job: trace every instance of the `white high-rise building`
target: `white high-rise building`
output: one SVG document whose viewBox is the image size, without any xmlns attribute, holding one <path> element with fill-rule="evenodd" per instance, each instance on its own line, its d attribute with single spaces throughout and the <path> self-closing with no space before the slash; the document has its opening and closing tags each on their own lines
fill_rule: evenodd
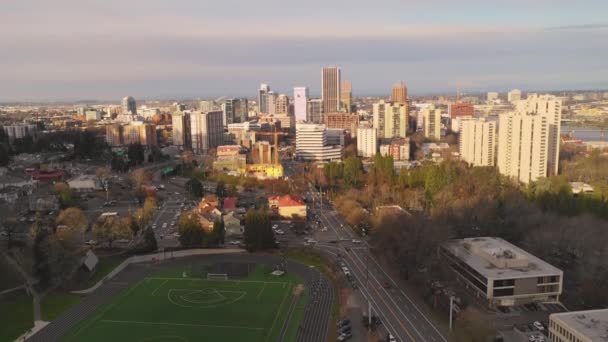
<svg viewBox="0 0 608 342">
<path fill-rule="evenodd" d="M 123 115 L 129 114 L 136 115 L 137 113 L 137 108 L 135 99 L 131 96 L 127 96 L 123 98 L 121 102 L 122 112 Z"/>
<path fill-rule="evenodd" d="M 431 139 L 440 140 L 441 136 L 441 109 L 436 109 L 434 105 L 430 105 L 422 110 L 423 121 L 424 121 L 423 128 L 424 136 Z"/>
<path fill-rule="evenodd" d="M 499 93 L 497 92 L 488 92 L 487 95 L 487 102 L 492 102 L 498 100 L 499 96 Z"/>
<path fill-rule="evenodd" d="M 378 137 L 381 138 L 395 138 L 399 137 L 403 138 L 406 137 L 408 116 L 408 107 L 407 102 L 403 103 L 393 102 L 386 102 L 383 100 L 373 104 L 373 127 L 377 129 Z"/>
<path fill-rule="evenodd" d="M 296 159 L 314 161 L 322 161 L 341 160 L 342 152 L 342 145 L 332 145 L 328 143 L 327 131 L 326 126 L 321 124 L 301 123 L 296 123 Z"/>
<path fill-rule="evenodd" d="M 209 149 L 214 148 L 223 144 L 223 137 L 224 133 L 223 124 L 223 111 L 212 111 L 210 112 L 195 112 L 191 113 L 190 121 L 191 133 L 192 149 L 194 153 L 201 154 L 207 153 Z"/>
<path fill-rule="evenodd" d="M 513 104 L 521 100 L 522 96 L 522 94 L 521 90 L 517 89 L 512 89 L 514 90 L 509 91 L 507 97 L 509 102 Z"/>
<path fill-rule="evenodd" d="M 271 114 L 273 115 L 277 113 L 277 110 L 278 94 L 272 91 L 269 91 L 266 95 L 266 112 L 261 112 L 267 114 Z"/>
<path fill-rule="evenodd" d="M 308 101 L 309 95 L 307 87 L 294 87 L 294 114 L 296 122 L 306 121 L 308 116 Z"/>
<path fill-rule="evenodd" d="M 547 169 L 548 175 L 556 175 L 558 172 L 561 125 L 562 100 L 550 94 L 540 95 L 532 93 L 527 95 L 527 99 L 516 102 L 516 110 L 519 115 L 530 115 L 543 116 L 547 117 L 548 123 L 548 150 Z"/>
<path fill-rule="evenodd" d="M 517 113 L 500 114 L 498 133 L 498 143 L 497 166 L 500 173 L 527 184 L 547 175 L 547 170 L 549 155 L 549 122 L 548 117 L 539 115 L 521 115 Z"/>
<path fill-rule="evenodd" d="M 267 114 L 268 112 L 267 98 L 268 94 L 270 91 L 270 87 L 266 84 L 261 84 L 258 93 L 258 105 L 259 113 Z"/>
<path fill-rule="evenodd" d="M 459 150 L 461 159 L 474 166 L 494 166 L 495 164 L 497 139 L 496 124 L 494 121 L 487 121 L 483 118 L 479 119 L 464 119 L 460 122 L 459 141 Z"/>
<path fill-rule="evenodd" d="M 377 132 L 376 128 L 360 126 L 357 129 L 357 155 L 368 158 L 373 157 L 376 153 L 378 149 L 378 141 Z"/>
<path fill-rule="evenodd" d="M 183 112 L 179 111 L 172 114 L 172 135 L 173 145 L 183 148 L 191 148 L 191 129 L 190 112 Z"/>
</svg>

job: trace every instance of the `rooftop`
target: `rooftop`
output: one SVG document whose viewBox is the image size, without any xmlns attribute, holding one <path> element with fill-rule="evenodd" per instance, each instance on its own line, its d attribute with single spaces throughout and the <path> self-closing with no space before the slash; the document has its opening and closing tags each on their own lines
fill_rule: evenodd
<svg viewBox="0 0 608 342">
<path fill-rule="evenodd" d="M 455 255 L 485 277 L 489 279 L 504 279 L 525 278 L 543 276 L 560 275 L 564 274 L 561 270 L 540 259 L 516 246 L 500 238 L 490 237 L 480 237 L 476 238 L 469 238 L 457 240 L 452 240 L 444 244 L 444 247 L 451 251 Z"/>
<path fill-rule="evenodd" d="M 553 320 L 571 328 L 593 341 L 608 341 L 608 309 L 601 309 L 599 310 L 579 311 L 553 314 L 549 316 Z"/>
</svg>

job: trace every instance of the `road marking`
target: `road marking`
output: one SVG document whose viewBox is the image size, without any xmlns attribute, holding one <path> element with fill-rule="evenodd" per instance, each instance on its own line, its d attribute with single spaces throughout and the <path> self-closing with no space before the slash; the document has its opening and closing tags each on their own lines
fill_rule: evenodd
<svg viewBox="0 0 608 342">
<path fill-rule="evenodd" d="M 153 296 L 154 296 L 154 295 L 158 290 L 164 286 L 164 284 L 168 282 L 170 280 L 166 279 L 150 294 Z"/>
<path fill-rule="evenodd" d="M 267 283 L 264 283 L 256 298 L 258 301 L 265 288 L 266 284 Z"/>
</svg>

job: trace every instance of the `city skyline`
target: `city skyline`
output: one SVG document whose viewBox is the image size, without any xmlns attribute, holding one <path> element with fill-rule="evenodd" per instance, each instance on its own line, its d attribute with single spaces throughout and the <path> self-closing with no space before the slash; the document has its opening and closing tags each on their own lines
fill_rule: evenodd
<svg viewBox="0 0 608 342">
<path fill-rule="evenodd" d="M 191 98 L 229 96 L 255 96 L 255 89 L 264 82 L 285 93 L 297 85 L 309 86 L 312 97 L 320 94 L 318 71 L 324 65 L 339 65 L 353 85 L 354 95 L 374 95 L 390 93 L 390 87 L 399 80 L 404 80 L 412 94 L 455 92 L 456 87 L 467 92 L 500 91 L 516 88 L 524 90 L 595 89 L 607 87 L 608 25 L 602 15 L 608 8 L 607 2 L 593 0 L 582 6 L 572 6 L 566 1 L 513 1 L 496 4 L 490 8 L 480 1 L 467 1 L 457 4 L 436 0 L 422 4 L 386 1 L 386 5 L 356 1 L 348 3 L 348 12 L 343 11 L 344 4 L 327 4 L 316 0 L 301 4 L 286 13 L 276 0 L 239 4 L 242 14 L 227 16 L 228 10 L 234 3 L 211 4 L 185 0 L 169 3 L 159 1 L 141 2 L 90 1 L 84 4 L 73 0 L 64 0 L 50 4 L 25 1 L 4 5 L 0 18 L 0 42 L 5 47 L 0 66 L 0 101 L 44 100 L 51 101 L 90 99 L 109 100 L 130 94 L 136 98 Z M 446 10 L 438 13 L 432 10 L 438 5 Z"/>
</svg>

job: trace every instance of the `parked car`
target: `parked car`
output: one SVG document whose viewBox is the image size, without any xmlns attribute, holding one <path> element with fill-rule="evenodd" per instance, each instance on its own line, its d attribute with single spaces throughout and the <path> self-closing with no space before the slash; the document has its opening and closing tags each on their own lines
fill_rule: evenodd
<svg viewBox="0 0 608 342">
<path fill-rule="evenodd" d="M 347 318 L 344 319 L 342 319 L 337 322 L 336 325 L 338 329 L 342 328 L 344 326 L 350 325 L 351 321 Z"/>
<path fill-rule="evenodd" d="M 537 321 L 536 321 L 534 322 L 533 323 L 534 327 L 538 330 L 540 331 L 544 331 L 545 329 L 541 322 Z"/>
<path fill-rule="evenodd" d="M 384 282 L 383 280 L 382 286 L 385 288 L 390 288 L 391 286 L 391 285 L 386 279 Z"/>
<path fill-rule="evenodd" d="M 387 342 L 396 342 L 396 339 L 392 334 L 388 333 L 387 338 Z"/>
<path fill-rule="evenodd" d="M 356 239 L 352 239 L 352 243 L 355 244 L 360 244 L 363 242 L 360 240 Z"/>
<path fill-rule="evenodd" d="M 340 334 L 339 338 L 338 336 L 338 341 L 345 341 L 351 338 L 352 338 L 352 333 L 350 330 L 349 332 Z"/>
</svg>

